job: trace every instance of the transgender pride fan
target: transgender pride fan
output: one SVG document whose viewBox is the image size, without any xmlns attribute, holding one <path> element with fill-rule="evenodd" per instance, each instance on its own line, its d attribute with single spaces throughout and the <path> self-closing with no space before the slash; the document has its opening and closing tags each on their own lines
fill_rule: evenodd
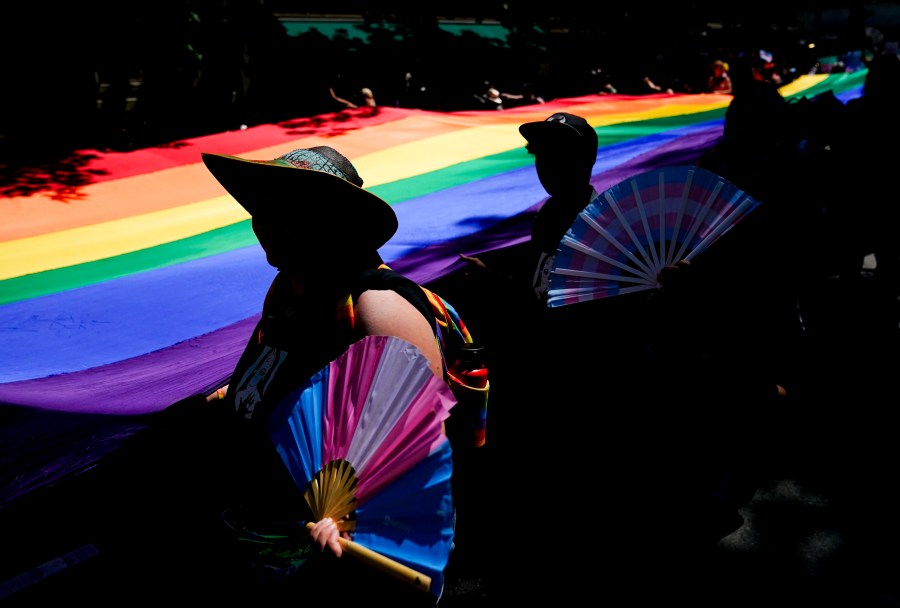
<svg viewBox="0 0 900 608">
<path fill-rule="evenodd" d="M 701 253 L 760 203 L 721 176 L 697 166 L 676 166 L 639 174 L 610 187 L 580 213 L 561 241 L 549 277 L 548 306 L 553 307 L 660 288 L 659 272 L 665 267 L 682 260 L 689 261 Z"/>
<path fill-rule="evenodd" d="M 300 487 L 316 521 L 330 517 L 353 536 L 353 541 L 341 540 L 347 552 L 416 587 L 437 594 L 441 591 L 453 539 L 453 504 L 451 492 L 452 453 L 443 425 L 456 401 L 448 385 L 431 371 L 426 357 L 414 345 L 392 336 L 369 336 L 356 343 L 280 402 L 269 422 L 270 437 L 295 482 Z"/>
</svg>

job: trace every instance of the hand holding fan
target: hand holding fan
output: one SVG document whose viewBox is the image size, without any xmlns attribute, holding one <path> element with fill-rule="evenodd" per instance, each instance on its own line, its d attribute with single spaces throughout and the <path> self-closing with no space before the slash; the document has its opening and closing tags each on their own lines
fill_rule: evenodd
<svg viewBox="0 0 900 608">
<path fill-rule="evenodd" d="M 662 268 L 682 260 L 689 261 L 706 249 L 732 226 L 758 206 L 758 202 L 724 178 L 698 166 L 680 166 L 649 171 L 632 177 L 607 189 L 580 213 L 561 241 L 550 274 L 547 306 L 555 307 L 661 287 L 658 276 Z"/>
<path fill-rule="evenodd" d="M 282 460 L 305 497 L 316 521 L 330 516 L 342 530 L 354 532 L 354 541 L 341 541 L 347 551 L 398 578 L 424 590 L 441 589 L 453 537 L 453 508 L 451 492 L 452 453 L 442 424 L 456 402 L 447 383 L 433 374 L 423 353 L 413 345 L 397 337 L 369 336 L 354 344 L 277 405 L 269 422 L 269 434 Z"/>
</svg>

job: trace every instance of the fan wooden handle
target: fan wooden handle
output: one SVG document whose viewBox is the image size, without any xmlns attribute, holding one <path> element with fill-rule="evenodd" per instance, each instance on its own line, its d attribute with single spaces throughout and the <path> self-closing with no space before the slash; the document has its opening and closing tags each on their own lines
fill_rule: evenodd
<svg viewBox="0 0 900 608">
<path fill-rule="evenodd" d="M 339 536 L 340 543 L 345 551 L 390 575 L 398 579 L 426 592 L 430 591 L 432 579 L 426 575 L 355 542 Z M 205 400 L 209 403 L 219 399 L 223 399 L 229 386 L 225 385 L 208 395 Z M 314 524 L 307 521 L 306 528 L 311 529 Z"/>
<path fill-rule="evenodd" d="M 432 579 L 428 576 L 353 541 L 339 536 L 339 541 L 345 551 L 390 575 L 398 579 L 426 592 L 430 591 Z M 306 529 L 312 529 L 313 523 L 307 522 Z"/>
</svg>

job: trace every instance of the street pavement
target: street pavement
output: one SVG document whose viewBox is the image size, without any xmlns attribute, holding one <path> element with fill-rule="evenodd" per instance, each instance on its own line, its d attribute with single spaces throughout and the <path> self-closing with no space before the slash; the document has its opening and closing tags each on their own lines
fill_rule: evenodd
<svg viewBox="0 0 900 608">
<path fill-rule="evenodd" d="M 872 273 L 864 269 L 858 280 L 822 280 L 807 314 L 810 334 L 810 380 L 800 395 L 788 396 L 776 419 L 760 426 L 759 447 L 766 463 L 724 490 L 735 517 L 714 522 L 722 535 L 706 543 L 696 541 L 697 521 L 689 521 L 671 491 L 678 483 L 653 478 L 654 463 L 616 472 L 627 461 L 591 461 L 594 446 L 572 446 L 568 453 L 549 453 L 540 436 L 520 436 L 535 429 L 519 422 L 547 404 L 528 403 L 527 396 L 508 387 L 513 366 L 497 365 L 492 385 L 487 444 L 478 450 L 458 451 L 457 534 L 440 606 L 449 608 L 508 605 L 522 599 L 532 604 L 646 606 L 664 603 L 730 608 L 783 606 L 900 607 L 900 526 L 896 525 L 900 493 L 897 472 L 900 443 L 896 439 L 897 373 L 900 368 L 898 300 L 877 289 Z M 4 534 L 0 600 L 8 606 L 43 606 L 67 602 L 93 606 L 138 603 L 154 585 L 165 587 L 166 580 L 147 580 L 147 588 L 118 589 L 114 598 L 98 590 L 110 585 L 110 560 L 127 565 L 129 554 L 106 556 L 102 538 L 140 538 L 145 521 L 115 518 L 121 529 L 104 529 L 95 509 L 109 499 L 123 505 L 124 484 L 88 473 L 33 493 L 0 510 Z M 543 432 L 560 434 L 579 421 L 565 413 L 566 404 L 553 404 L 543 419 Z M 470 305 L 452 281 L 443 282 L 438 292 L 465 307 Z M 648 488 L 661 488 L 655 500 L 647 501 Z M 173 588 L 173 601 L 185 595 Z M 641 517 L 622 517 L 633 509 Z M 710 429 L 711 433 L 729 433 L 728 429 Z M 756 413 L 746 412 L 749 424 Z"/>
</svg>

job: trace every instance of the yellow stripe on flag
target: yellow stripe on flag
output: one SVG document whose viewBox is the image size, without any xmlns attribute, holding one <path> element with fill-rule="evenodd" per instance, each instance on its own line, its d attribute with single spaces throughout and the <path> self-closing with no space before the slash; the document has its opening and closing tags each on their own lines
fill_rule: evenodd
<svg viewBox="0 0 900 608">
<path fill-rule="evenodd" d="M 184 206 L 62 231 L 0 243 L 0 281 L 16 277 L 108 258 L 187 238 L 248 219 L 250 215 L 230 196 L 226 195 Z"/>
</svg>

